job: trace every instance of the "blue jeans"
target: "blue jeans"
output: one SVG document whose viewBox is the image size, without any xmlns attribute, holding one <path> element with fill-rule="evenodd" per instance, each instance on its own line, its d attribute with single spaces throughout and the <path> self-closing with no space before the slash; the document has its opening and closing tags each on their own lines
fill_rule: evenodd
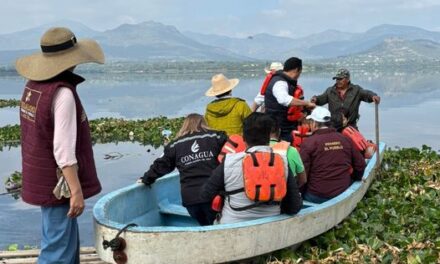
<svg viewBox="0 0 440 264">
<path fill-rule="evenodd" d="M 320 204 L 327 201 L 331 199 L 332 198 L 325 198 L 317 196 L 308 192 L 306 192 L 303 197 L 304 197 L 304 199 L 310 202 Z"/>
<path fill-rule="evenodd" d="M 79 232 L 76 218 L 69 218 L 67 215 L 70 206 L 68 203 L 62 205 L 46 207 L 41 207 L 42 215 L 42 231 L 41 252 L 37 262 L 40 264 L 53 264 L 57 263 L 70 264 L 79 264 Z"/>
</svg>

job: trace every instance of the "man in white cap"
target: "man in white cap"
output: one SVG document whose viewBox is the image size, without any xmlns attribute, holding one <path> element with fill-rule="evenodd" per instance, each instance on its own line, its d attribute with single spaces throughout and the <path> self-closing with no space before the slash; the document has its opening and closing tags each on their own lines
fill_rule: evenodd
<svg viewBox="0 0 440 264">
<path fill-rule="evenodd" d="M 42 213 L 42 231 L 41 252 L 37 263 L 79 263 L 79 233 L 77 219 L 83 212 L 85 207 L 84 199 L 97 194 L 101 191 L 101 186 L 97 176 L 93 155 L 92 144 L 88 120 L 75 87 L 84 80 L 81 76 L 74 74 L 73 70 L 77 65 L 89 62 L 104 63 L 104 55 L 96 40 L 77 40 L 74 34 L 67 28 L 51 28 L 44 33 L 40 41 L 41 51 L 35 54 L 19 58 L 16 62 L 16 68 L 19 74 L 28 79 L 21 99 L 20 110 L 21 143 L 22 151 L 22 173 L 23 177 L 22 194 L 22 200 L 30 204 L 40 206 Z"/>
<path fill-rule="evenodd" d="M 329 127 L 331 116 L 329 110 L 323 107 L 316 107 L 307 118 L 311 120 L 311 129 L 314 134 L 302 142 L 300 153 L 306 172 L 307 178 L 306 190 L 304 194 L 304 199 L 314 203 L 322 203 L 338 195 L 347 189 L 351 184 L 353 180 L 361 180 L 366 165 L 365 161 L 360 152 L 355 149 L 350 139 L 339 133 L 334 128 Z"/>
<path fill-rule="evenodd" d="M 243 122 L 246 117 L 252 113 L 247 103 L 242 98 L 232 97 L 232 90 L 239 84 L 239 79 L 229 79 L 222 74 L 217 74 L 213 76 L 211 81 L 212 85 L 204 95 L 209 96 L 216 97 L 217 99 L 209 103 L 206 108 L 205 118 L 209 127 L 216 130 L 225 131 L 229 137 L 230 136 L 235 134 L 242 135 L 243 131 Z"/>
</svg>

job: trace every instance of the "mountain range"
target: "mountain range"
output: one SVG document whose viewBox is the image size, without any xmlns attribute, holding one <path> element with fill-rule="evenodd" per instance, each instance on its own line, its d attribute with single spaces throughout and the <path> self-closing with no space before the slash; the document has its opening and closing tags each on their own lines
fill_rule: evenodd
<svg viewBox="0 0 440 264">
<path fill-rule="evenodd" d="M 113 29 L 102 32 L 94 30 L 80 23 L 73 21 L 59 21 L 59 22 L 40 26 L 22 31 L 0 35 L 0 64 L 11 64 L 17 57 L 36 51 L 39 44 L 39 39 L 44 31 L 51 26 L 65 26 L 71 28 L 78 38 L 94 38 L 101 44 L 108 59 L 116 61 L 227 61 L 278 60 L 282 61 L 291 56 L 296 56 L 309 60 L 324 60 L 368 56 L 400 56 L 412 56 L 414 52 L 432 59 L 440 58 L 440 32 L 430 31 L 411 26 L 391 25 L 387 24 L 374 27 L 362 33 L 352 33 L 333 30 L 328 30 L 300 38 L 293 38 L 276 36 L 265 33 L 239 38 L 210 34 L 203 34 L 189 31 L 181 32 L 175 27 L 152 21 L 135 24 L 123 24 Z M 407 44 L 408 49 L 402 49 L 398 42 Z"/>
</svg>

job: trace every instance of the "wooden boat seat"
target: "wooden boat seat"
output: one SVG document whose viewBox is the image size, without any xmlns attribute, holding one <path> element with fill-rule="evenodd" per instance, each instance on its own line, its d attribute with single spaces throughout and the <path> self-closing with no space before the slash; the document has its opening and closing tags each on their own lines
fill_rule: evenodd
<svg viewBox="0 0 440 264">
<path fill-rule="evenodd" d="M 159 208 L 159 212 L 163 214 L 171 214 L 175 215 L 184 216 L 190 217 L 190 216 L 186 208 L 179 204 L 170 203 L 166 198 L 165 200 L 163 200 L 158 204 Z"/>
</svg>

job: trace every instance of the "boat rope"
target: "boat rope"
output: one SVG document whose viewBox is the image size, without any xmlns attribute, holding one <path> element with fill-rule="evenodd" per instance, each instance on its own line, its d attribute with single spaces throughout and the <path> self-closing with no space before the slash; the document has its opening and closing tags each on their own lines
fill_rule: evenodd
<svg viewBox="0 0 440 264">
<path fill-rule="evenodd" d="M 110 247 L 112 251 L 114 251 L 123 250 L 125 247 L 125 241 L 121 238 L 119 238 L 120 234 L 130 227 L 134 227 L 138 225 L 134 223 L 130 223 L 123 227 L 112 240 L 108 241 L 103 238 L 103 240 L 102 244 L 104 249 L 106 249 Z"/>
</svg>

